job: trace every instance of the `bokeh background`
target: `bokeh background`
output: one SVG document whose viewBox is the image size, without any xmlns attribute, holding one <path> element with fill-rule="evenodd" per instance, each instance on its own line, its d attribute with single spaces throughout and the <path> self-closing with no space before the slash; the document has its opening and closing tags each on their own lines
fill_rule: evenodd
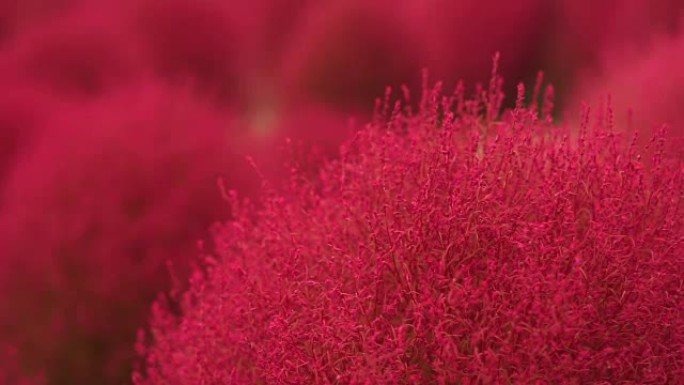
<svg viewBox="0 0 684 385">
<path fill-rule="evenodd" d="M 388 85 L 398 92 L 403 84 L 419 96 L 424 67 L 449 90 L 461 80 L 470 94 L 489 79 L 494 52 L 501 52 L 499 68 L 510 101 L 518 82 L 534 83 L 540 69 L 555 88 L 555 114 L 561 123 L 576 121 L 581 103 L 613 103 L 616 120 L 648 136 L 652 129 L 666 122 L 680 139 L 684 125 L 684 2 L 678 0 L 49 0 L 0 0 L 0 385 L 31 384 L 126 384 L 136 360 L 135 336 L 145 324 L 152 300 L 172 287 L 181 287 L 206 242 L 212 222 L 230 217 L 231 189 L 240 198 L 256 199 L 265 189 L 278 188 L 293 166 L 315 172 L 317 162 L 335 155 L 339 144 L 371 117 L 377 96 L 382 98 Z M 675 139 L 670 148 L 681 153 L 682 148 Z"/>
</svg>

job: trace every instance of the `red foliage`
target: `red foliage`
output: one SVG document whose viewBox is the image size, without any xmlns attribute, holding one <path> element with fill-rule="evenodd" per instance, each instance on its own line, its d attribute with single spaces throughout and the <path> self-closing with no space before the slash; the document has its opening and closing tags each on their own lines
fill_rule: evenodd
<svg viewBox="0 0 684 385">
<path fill-rule="evenodd" d="M 262 212 L 236 205 L 237 219 L 216 228 L 216 255 L 207 259 L 207 272 L 194 275 L 182 304 L 182 317 L 178 317 L 161 301 L 155 305 L 152 326 L 154 344 L 140 348 L 146 357 L 146 370 L 133 376 L 136 385 L 253 384 L 430 384 L 533 383 L 571 384 L 628 383 L 677 383 L 684 375 L 684 292 L 681 287 L 684 270 L 683 168 L 654 151 L 655 166 L 647 173 L 641 165 L 637 149 L 612 131 L 609 119 L 593 129 L 583 122 L 577 138 L 538 119 L 536 105 L 524 109 L 521 95 L 516 108 L 502 120 L 496 119 L 501 96 L 494 79 L 492 88 L 474 100 L 464 101 L 462 91 L 445 98 L 437 88 L 424 92 L 417 114 L 404 104 L 379 106 L 384 112 L 341 149 L 342 160 L 329 163 L 317 179 L 293 179 L 294 198 L 269 197 Z"/>
<path fill-rule="evenodd" d="M 166 261 L 172 261 L 182 280 L 197 243 L 215 217 L 223 218 L 230 213 L 215 182 L 222 175 L 226 185 L 250 196 L 255 193 L 260 183 L 240 153 L 244 138 L 234 129 L 234 123 L 199 104 L 188 93 L 144 83 L 118 92 L 93 104 L 63 109 L 47 123 L 43 134 L 12 171 L 4 192 L 4 205 L 0 215 L 0 322 L 0 342 L 16 347 L 22 369 L 27 373 L 44 372 L 50 384 L 120 384 L 129 372 L 136 329 L 142 322 L 156 293 L 169 288 Z"/>
</svg>

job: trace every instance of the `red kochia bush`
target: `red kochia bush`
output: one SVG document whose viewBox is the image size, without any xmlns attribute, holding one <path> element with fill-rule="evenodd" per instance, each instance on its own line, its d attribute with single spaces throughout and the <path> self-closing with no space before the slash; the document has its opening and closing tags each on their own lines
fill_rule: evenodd
<svg viewBox="0 0 684 385">
<path fill-rule="evenodd" d="M 515 110 L 497 119 L 501 95 L 496 86 L 467 102 L 460 88 L 452 97 L 444 97 L 437 88 L 424 92 L 416 114 L 405 103 L 386 110 L 341 149 L 341 160 L 329 163 L 315 180 L 293 178 L 294 198 L 270 197 L 258 214 L 248 207 L 235 208 L 239 218 L 216 228 L 216 255 L 207 258 L 207 272 L 195 274 L 183 299 L 180 318 L 161 301 L 154 306 L 152 326 L 153 344 L 140 348 L 146 358 L 145 369 L 133 376 L 136 385 L 247 384 L 520 384 L 677 383 L 684 375 L 684 292 L 681 287 L 684 268 L 683 168 L 661 155 L 663 132 L 658 133 L 651 168 L 642 167 L 638 149 L 614 133 L 609 113 L 604 124 L 591 128 L 585 121 L 576 135 L 551 125 L 534 104 L 524 109 L 521 95 Z"/>
<path fill-rule="evenodd" d="M 239 152 L 243 140 L 233 127 L 234 123 L 198 103 L 186 92 L 144 83 L 134 88 L 122 90 L 96 103 L 63 109 L 46 124 L 43 136 L 19 158 L 7 181 L 0 218 L 0 343 L 16 348 L 20 367 L 24 373 L 44 373 L 49 384 L 121 384 L 129 374 L 134 351 L 135 335 L 157 293 L 168 288 L 167 260 L 171 260 L 179 273 L 185 271 L 200 238 L 215 217 L 223 218 L 229 211 L 216 185 L 216 178 L 223 176 L 227 185 L 250 194 L 260 185 L 256 178 L 249 179 L 250 167 Z"/>
</svg>

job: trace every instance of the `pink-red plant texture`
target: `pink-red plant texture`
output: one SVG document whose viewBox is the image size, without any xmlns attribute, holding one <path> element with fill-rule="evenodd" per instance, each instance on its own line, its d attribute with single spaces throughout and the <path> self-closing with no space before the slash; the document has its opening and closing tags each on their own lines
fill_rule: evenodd
<svg viewBox="0 0 684 385">
<path fill-rule="evenodd" d="M 341 148 L 341 159 L 327 164 L 317 179 L 292 178 L 293 198 L 270 195 L 261 212 L 236 204 L 237 219 L 215 228 L 216 252 L 207 257 L 207 269 L 192 276 L 190 290 L 182 296 L 181 316 L 162 299 L 153 307 L 152 344 L 140 344 L 146 367 L 134 375 L 135 385 L 246 384 L 675 384 L 684 379 L 684 208 L 682 204 L 684 173 L 680 163 L 663 156 L 664 131 L 658 131 L 647 151 L 615 132 L 609 108 L 600 125 L 589 125 L 589 110 L 577 132 L 552 126 L 549 115 L 553 95 L 549 89 L 540 109 L 534 101 L 525 108 L 521 85 L 515 109 L 498 118 L 502 97 L 496 76 L 489 87 L 471 100 L 464 99 L 462 86 L 451 96 L 426 87 L 416 110 L 407 103 L 379 103 L 377 118 Z M 640 152 L 653 158 L 652 168 L 645 169 Z"/>
<path fill-rule="evenodd" d="M 255 193 L 261 184 L 240 152 L 248 139 L 236 132 L 234 118 L 225 118 L 195 100 L 188 92 L 149 83 L 116 92 L 95 104 L 65 107 L 51 118 L 33 147 L 18 158 L 6 184 L 0 218 L 0 342 L 16 349 L 22 374 L 44 373 L 49 384 L 120 384 L 128 377 L 134 352 L 135 335 L 157 293 L 169 288 L 167 260 L 183 281 L 196 248 L 196 244 L 215 218 L 223 218 L 230 213 L 216 184 L 217 177 L 249 196 Z"/>
</svg>

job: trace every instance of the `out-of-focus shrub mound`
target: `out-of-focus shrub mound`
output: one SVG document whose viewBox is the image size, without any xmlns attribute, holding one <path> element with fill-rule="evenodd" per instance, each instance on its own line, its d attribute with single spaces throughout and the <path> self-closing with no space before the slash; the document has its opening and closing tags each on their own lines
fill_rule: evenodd
<svg viewBox="0 0 684 385">
<path fill-rule="evenodd" d="M 233 119 L 226 119 L 194 100 L 190 93 L 150 83 L 121 90 L 97 104 L 62 109 L 44 128 L 45 133 L 17 163 L 8 179 L 3 198 L 4 205 L 0 214 L 0 340 L 17 348 L 22 369 L 28 373 L 44 370 L 51 383 L 118 383 L 125 381 L 132 356 L 136 331 L 158 291 L 168 287 L 167 261 L 171 261 L 182 280 L 195 253 L 196 244 L 213 220 L 230 214 L 217 186 L 218 177 L 247 196 L 256 193 L 260 183 L 243 157 L 241 147 L 248 138 L 237 131 Z"/>
</svg>

